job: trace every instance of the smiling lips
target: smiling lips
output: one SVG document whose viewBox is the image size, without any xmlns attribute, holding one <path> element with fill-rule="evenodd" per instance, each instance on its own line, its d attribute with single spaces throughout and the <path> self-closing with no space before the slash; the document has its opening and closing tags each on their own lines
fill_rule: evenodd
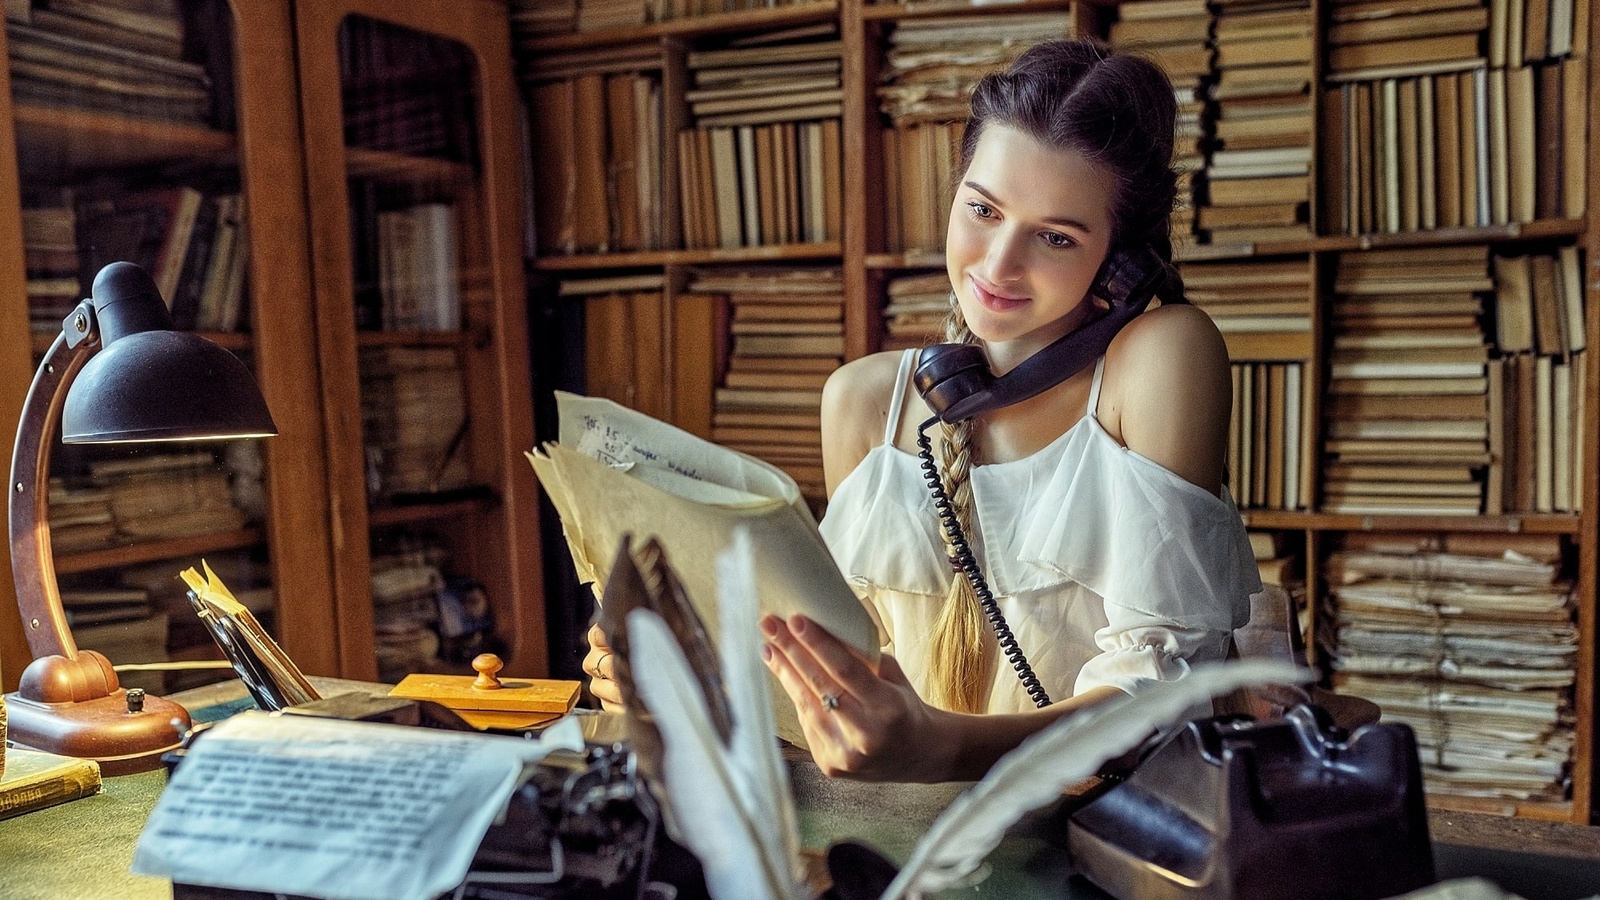
<svg viewBox="0 0 1600 900">
<path fill-rule="evenodd" d="M 969 275 L 969 282 L 972 287 L 975 299 L 985 308 L 997 312 L 1006 312 L 1018 309 L 1026 305 L 1030 299 L 1026 297 L 1011 297 L 995 293 L 975 277 Z"/>
</svg>

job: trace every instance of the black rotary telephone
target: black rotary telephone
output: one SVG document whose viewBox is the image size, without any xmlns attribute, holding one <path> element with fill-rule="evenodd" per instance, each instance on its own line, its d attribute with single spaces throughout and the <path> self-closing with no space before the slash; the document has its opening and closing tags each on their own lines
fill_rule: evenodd
<svg viewBox="0 0 1600 900">
<path fill-rule="evenodd" d="M 1169 275 L 1170 267 L 1147 243 L 1132 250 L 1114 250 L 1100 267 L 1089 293 L 1109 303 L 1111 309 L 1099 318 L 1055 340 L 1002 377 L 994 376 L 982 347 L 961 343 L 933 345 L 922 349 L 912 378 L 917 390 L 936 415 L 918 426 L 917 441 L 922 469 L 943 526 L 955 552 L 954 565 L 967 576 L 1007 658 L 1016 671 L 1030 697 L 1041 709 L 1051 702 L 1011 632 L 974 558 L 939 476 L 927 430 L 938 421 L 953 424 L 1030 398 L 1074 375 L 1103 355 L 1120 328 L 1144 311 Z"/>
</svg>

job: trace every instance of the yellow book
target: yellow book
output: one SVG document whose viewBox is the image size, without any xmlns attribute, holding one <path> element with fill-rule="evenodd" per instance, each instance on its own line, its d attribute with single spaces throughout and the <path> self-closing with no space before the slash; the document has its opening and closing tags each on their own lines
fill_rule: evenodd
<svg viewBox="0 0 1600 900">
<path fill-rule="evenodd" d="M 99 793 L 101 789 L 101 774 L 97 762 L 40 751 L 16 748 L 4 749 L 4 768 L 0 775 L 0 820 Z"/>
</svg>

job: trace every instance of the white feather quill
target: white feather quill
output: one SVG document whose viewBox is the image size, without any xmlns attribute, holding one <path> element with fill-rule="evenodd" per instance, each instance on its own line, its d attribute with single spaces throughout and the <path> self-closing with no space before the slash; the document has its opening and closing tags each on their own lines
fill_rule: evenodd
<svg viewBox="0 0 1600 900">
<path fill-rule="evenodd" d="M 982 780 L 963 793 L 940 815 L 914 849 L 908 861 L 882 896 L 882 900 L 896 900 L 904 896 L 926 896 L 951 886 L 976 869 L 1000 841 L 1006 830 L 1026 813 L 1058 799 L 1064 789 L 1097 773 L 1105 762 L 1125 754 L 1154 731 L 1178 723 L 1192 707 L 1236 688 L 1263 683 L 1300 683 L 1310 678 L 1307 670 L 1284 661 L 1241 661 L 1194 668 L 1185 678 L 1152 685 L 1138 694 L 1113 700 L 1060 720 L 1038 733 L 999 760 Z"/>
<path fill-rule="evenodd" d="M 654 719 L 662 738 L 662 776 L 675 820 L 686 826 L 680 836 L 701 862 L 708 890 L 715 900 L 789 900 L 789 866 L 768 856 L 750 811 L 743 804 L 740 796 L 749 792 L 736 784 L 743 777 L 712 726 L 703 695 L 676 640 L 662 618 L 651 610 L 637 609 L 627 616 L 632 671 L 650 673 L 649 677 L 636 680 L 636 688 Z"/>
<path fill-rule="evenodd" d="M 728 547 L 717 556 L 717 571 L 721 666 L 728 697 L 733 727 L 730 741 L 731 763 L 740 772 L 737 781 L 746 810 L 760 827 L 758 836 L 775 871 L 791 874 L 784 897 L 803 898 L 799 828 L 786 769 L 778 749 L 772 696 L 768 684 L 768 673 L 760 658 L 759 604 L 753 548 L 747 528 L 738 527 Z"/>
</svg>

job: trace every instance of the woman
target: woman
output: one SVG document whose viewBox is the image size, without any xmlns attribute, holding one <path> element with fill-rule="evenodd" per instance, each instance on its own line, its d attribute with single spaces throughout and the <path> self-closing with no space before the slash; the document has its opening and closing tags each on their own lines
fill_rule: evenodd
<svg viewBox="0 0 1600 900">
<path fill-rule="evenodd" d="M 763 618 L 764 658 L 795 703 L 813 755 L 825 773 L 865 779 L 919 781 L 978 778 L 1002 754 L 1058 718 L 1157 680 L 1182 678 L 1192 662 L 1222 659 L 1260 584 L 1239 516 L 1222 485 L 1231 396 L 1227 350 L 1209 317 L 1185 303 L 1175 270 L 1156 293 L 1165 302 L 1123 327 L 1099 361 L 1035 396 L 954 427 L 939 426 L 943 482 L 1008 624 L 1053 703 L 1035 709 L 962 575 L 953 576 L 943 532 L 915 455 L 916 430 L 933 413 L 909 384 L 913 355 L 884 352 L 846 364 L 828 380 L 823 399 L 823 451 L 830 506 L 821 529 L 843 571 L 880 624 L 886 650 L 876 668 L 804 618 Z M 999 376 L 1103 313 L 1090 289 L 1109 254 L 1148 247 L 1170 261 L 1168 222 L 1175 196 L 1171 157 L 1175 109 L 1171 85 L 1155 65 L 1087 41 L 1051 41 L 1031 48 L 1003 73 L 984 78 L 974 90 L 945 248 L 953 298 L 946 340 L 978 344 Z M 585 662 L 591 671 L 607 662 L 599 646 Z"/>
</svg>

